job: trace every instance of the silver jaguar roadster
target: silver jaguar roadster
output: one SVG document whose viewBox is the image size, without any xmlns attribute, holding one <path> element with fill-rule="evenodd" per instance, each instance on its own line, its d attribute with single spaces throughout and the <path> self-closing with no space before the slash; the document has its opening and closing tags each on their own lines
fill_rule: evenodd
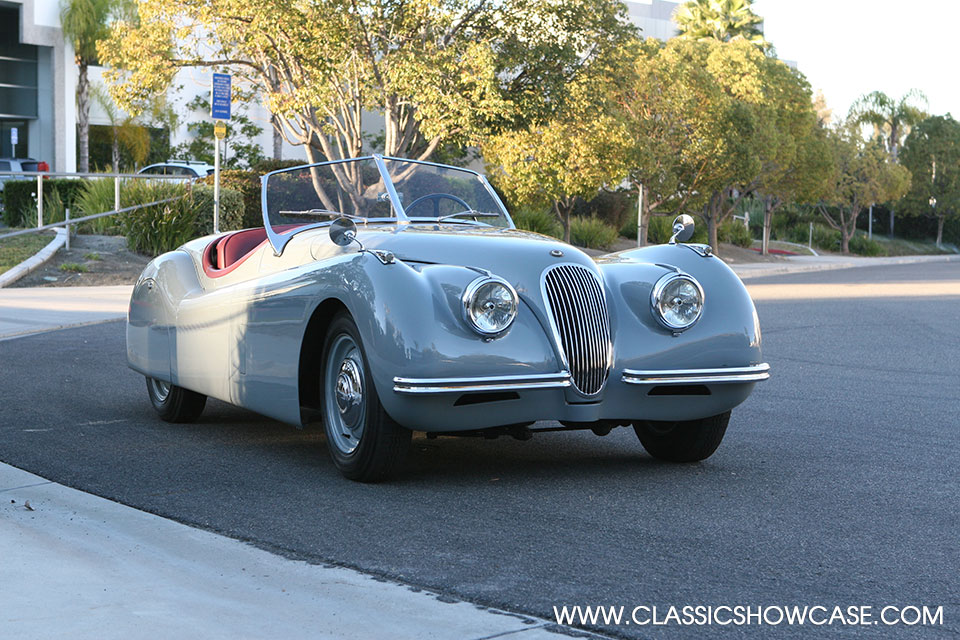
<svg viewBox="0 0 960 640">
<path fill-rule="evenodd" d="M 129 366 L 145 376 L 149 399 L 162 419 L 175 422 L 195 421 L 210 396 L 298 426 L 322 420 L 332 461 L 345 477 L 362 481 L 382 480 L 400 469 L 414 429 L 432 435 L 510 435 L 523 440 L 542 430 L 587 429 L 603 436 L 616 426 L 632 426 L 644 448 L 655 458 L 679 462 L 704 460 L 718 448 L 732 412 L 770 372 L 761 355 L 761 334 L 753 302 L 738 277 L 704 245 L 685 244 L 693 232 L 693 219 L 680 215 L 669 244 L 627 251 L 597 260 L 553 238 L 516 229 L 504 205 L 482 175 L 466 169 L 375 155 L 275 171 L 262 177 L 263 226 L 196 239 L 150 262 L 134 287 L 128 315 L 127 346 Z"/>
</svg>

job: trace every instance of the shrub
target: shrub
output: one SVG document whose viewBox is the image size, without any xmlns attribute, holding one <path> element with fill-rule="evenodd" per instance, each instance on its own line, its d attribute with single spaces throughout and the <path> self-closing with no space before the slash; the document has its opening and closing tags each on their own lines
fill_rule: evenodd
<svg viewBox="0 0 960 640">
<path fill-rule="evenodd" d="M 242 200 L 242 228 L 261 227 L 263 223 L 261 204 L 261 192 L 260 173 L 254 170 L 246 170 L 232 169 L 230 170 L 221 170 L 220 175 L 221 190 L 225 187 L 240 192 Z M 214 185 L 214 175 L 208 175 L 203 182 L 208 185 Z"/>
<path fill-rule="evenodd" d="M 748 248 L 752 246 L 752 236 L 749 229 L 739 221 L 735 220 L 729 220 L 720 225 L 718 232 L 718 241 L 733 244 L 740 247 Z"/>
<path fill-rule="evenodd" d="M 22 180 L 10 180 L 6 182 L 2 193 L 4 205 L 4 223 L 11 227 L 21 226 L 30 222 L 25 216 L 32 210 L 33 225 L 36 225 L 36 180 L 31 178 Z M 43 184 L 44 208 L 44 223 L 56 221 L 48 217 L 49 195 L 55 190 L 58 195 L 56 201 L 61 209 L 67 207 L 71 208 L 72 217 L 77 217 L 74 212 L 75 200 L 82 189 L 86 180 L 80 179 L 44 179 Z M 57 210 L 53 209 L 50 215 L 56 215 Z M 62 214 L 59 219 L 63 219 Z"/>
<path fill-rule="evenodd" d="M 860 233 L 856 233 L 850 238 L 849 245 L 850 251 L 855 254 L 863 256 L 878 256 L 886 254 L 884 248 L 877 242 Z"/>
<path fill-rule="evenodd" d="M 112 211 L 115 205 L 114 196 L 114 180 L 108 178 L 87 180 L 76 199 L 77 217 Z M 80 231 L 86 233 L 109 234 L 116 232 L 116 223 L 115 216 L 108 216 L 80 224 Z M 124 206 L 123 196 L 127 186 L 127 181 L 122 181 L 121 186 L 121 206 Z"/>
<path fill-rule="evenodd" d="M 619 234 L 616 227 L 606 223 L 595 216 L 589 217 L 575 217 L 571 219 L 570 235 L 572 244 L 595 249 L 608 249 L 616 240 Z"/>
<path fill-rule="evenodd" d="M 561 238 L 563 234 L 562 226 L 550 210 L 522 208 L 510 214 L 517 228 L 547 235 L 557 238 Z"/>
<path fill-rule="evenodd" d="M 813 236 L 812 243 L 815 248 L 828 251 L 837 251 L 840 247 L 841 236 L 839 231 L 830 228 L 820 223 L 813 223 Z M 807 245 L 810 239 L 809 232 L 809 223 L 800 223 L 790 227 L 786 240 L 800 244 Z"/>
<path fill-rule="evenodd" d="M 132 250 L 154 256 L 172 250 L 194 238 L 212 233 L 213 221 L 213 188 L 205 185 L 196 185 L 188 190 L 187 185 L 166 183 L 162 184 L 137 181 L 130 184 L 125 196 L 130 204 L 150 202 L 180 196 L 176 201 L 119 214 L 117 224 Z M 241 228 L 243 206 L 241 193 L 231 189 L 222 188 L 220 193 L 221 205 L 221 230 L 232 230 Z"/>
</svg>

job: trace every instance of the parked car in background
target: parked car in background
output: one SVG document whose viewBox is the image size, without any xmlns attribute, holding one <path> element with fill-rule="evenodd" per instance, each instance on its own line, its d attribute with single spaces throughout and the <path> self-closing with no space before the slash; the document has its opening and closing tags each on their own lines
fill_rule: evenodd
<svg viewBox="0 0 960 640">
<path fill-rule="evenodd" d="M 204 177 L 214 172 L 214 166 L 201 161 L 183 160 L 171 160 L 166 162 L 153 164 L 141 169 L 137 174 L 152 175 L 176 176 L 190 179 Z"/>
<path fill-rule="evenodd" d="M 677 462 L 701 461 L 717 450 L 732 412 L 770 372 L 762 358 L 760 328 L 752 300 L 738 276 L 705 245 L 685 244 L 694 231 L 692 217 L 678 217 L 671 242 L 596 259 L 554 238 L 516 229 L 503 203 L 483 176 L 465 169 L 376 155 L 269 172 L 262 180 L 263 227 L 203 237 L 156 258 L 146 268 L 132 292 L 127 325 L 128 365 L 145 376 L 149 399 L 162 419 L 176 423 L 195 420 L 210 396 L 298 426 L 320 419 L 325 425 L 328 451 L 343 476 L 360 481 L 378 480 L 398 470 L 415 429 L 435 435 L 513 436 L 523 441 L 539 430 L 588 429 L 601 436 L 620 426 L 632 427 L 644 448 L 656 458 Z"/>
<path fill-rule="evenodd" d="M 28 172 L 49 171 L 49 164 L 44 161 L 40 161 L 30 158 L 16 158 L 2 157 L 0 160 L 0 194 L 2 194 L 5 182 L 12 180 L 25 179 L 33 179 L 33 176 L 17 176 L 18 173 Z M 3 210 L 3 198 L 0 196 L 0 210 Z"/>
</svg>

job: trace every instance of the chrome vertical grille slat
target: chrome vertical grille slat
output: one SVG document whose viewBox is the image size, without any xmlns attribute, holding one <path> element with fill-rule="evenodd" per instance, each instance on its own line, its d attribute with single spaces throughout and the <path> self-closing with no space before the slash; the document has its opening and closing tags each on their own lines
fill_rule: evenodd
<svg viewBox="0 0 960 640">
<path fill-rule="evenodd" d="M 554 266 L 543 273 L 544 298 L 559 341 L 559 347 L 573 378 L 573 385 L 584 395 L 595 395 L 601 391 L 608 377 L 610 368 L 610 340 L 609 317 L 602 288 L 595 274 L 584 266 L 567 264 Z"/>
</svg>

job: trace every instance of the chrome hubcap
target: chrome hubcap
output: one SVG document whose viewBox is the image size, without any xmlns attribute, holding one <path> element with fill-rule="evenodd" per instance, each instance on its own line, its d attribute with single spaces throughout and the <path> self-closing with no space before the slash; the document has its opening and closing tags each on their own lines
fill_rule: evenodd
<svg viewBox="0 0 960 640">
<path fill-rule="evenodd" d="M 161 403 L 165 402 L 170 392 L 170 384 L 153 378 L 151 378 L 151 386 L 152 386 L 154 395 L 157 401 Z"/>
<path fill-rule="evenodd" d="M 362 354 L 356 342 L 348 334 L 341 334 L 334 341 L 330 349 L 325 368 L 324 409 L 325 427 L 329 443 L 345 455 L 352 454 L 358 447 L 364 431 L 366 422 L 365 383 Z"/>
</svg>

